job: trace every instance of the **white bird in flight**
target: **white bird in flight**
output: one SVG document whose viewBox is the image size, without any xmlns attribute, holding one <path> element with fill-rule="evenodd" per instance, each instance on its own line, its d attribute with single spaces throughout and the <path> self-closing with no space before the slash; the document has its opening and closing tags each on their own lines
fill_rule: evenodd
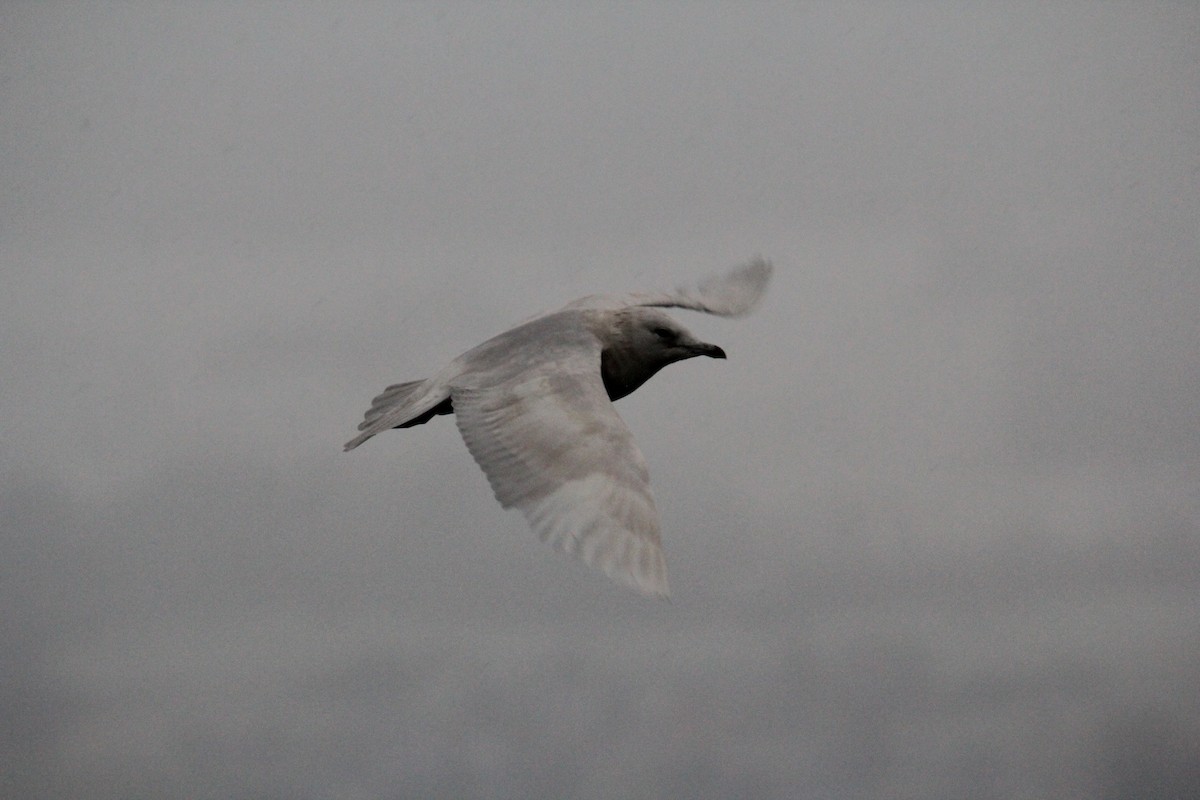
<svg viewBox="0 0 1200 800">
<path fill-rule="evenodd" d="M 651 491 L 645 460 L 611 402 L 630 394 L 666 365 L 696 356 L 727 357 L 721 347 L 700 341 L 657 307 L 679 307 L 724 316 L 740 316 L 750 311 L 762 296 L 773 269 L 768 261 L 757 257 L 725 274 L 673 292 L 588 296 L 501 333 L 460 356 L 431 378 L 388 386 L 373 402 L 358 429 L 362 432 L 344 446 L 348 452 L 383 430 L 421 425 L 439 414 L 454 414 L 463 438 L 503 508 L 519 508 L 540 538 L 643 593 L 667 597 L 669 593 L 658 515 Z"/>
</svg>

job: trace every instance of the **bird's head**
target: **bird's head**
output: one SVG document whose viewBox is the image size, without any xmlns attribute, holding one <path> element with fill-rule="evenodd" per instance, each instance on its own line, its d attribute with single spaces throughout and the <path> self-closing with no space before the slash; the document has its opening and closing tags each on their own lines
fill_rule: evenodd
<svg viewBox="0 0 1200 800">
<path fill-rule="evenodd" d="M 698 356 L 725 359 L 726 355 L 721 347 L 699 340 L 685 328 L 665 313 L 656 308 L 646 307 L 629 308 L 624 334 L 631 350 L 647 361 L 660 366 Z"/>
<path fill-rule="evenodd" d="M 726 354 L 720 347 L 701 341 L 666 314 L 652 307 L 629 307 L 616 312 L 603 327 L 605 331 L 601 362 L 602 377 L 611 399 L 615 400 L 632 392 L 666 365 L 697 356 L 725 359 Z"/>
</svg>

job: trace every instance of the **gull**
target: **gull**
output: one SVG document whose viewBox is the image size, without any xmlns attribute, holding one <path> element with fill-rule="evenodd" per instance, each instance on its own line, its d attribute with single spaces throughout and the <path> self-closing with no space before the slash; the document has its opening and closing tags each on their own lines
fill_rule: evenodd
<svg viewBox="0 0 1200 800">
<path fill-rule="evenodd" d="M 358 429 L 361 433 L 344 445 L 348 452 L 384 430 L 422 425 L 437 415 L 454 414 L 458 429 L 503 509 L 518 508 L 541 539 L 644 594 L 669 597 L 667 571 L 661 543 L 660 519 L 651 491 L 646 461 L 612 402 L 632 393 L 666 365 L 698 356 L 726 359 L 724 349 L 698 339 L 659 308 L 674 307 L 730 317 L 746 315 L 760 300 L 773 270 L 769 262 L 758 256 L 726 273 L 674 291 L 587 296 L 509 329 L 456 358 L 431 378 L 391 385 L 375 398 Z"/>
</svg>

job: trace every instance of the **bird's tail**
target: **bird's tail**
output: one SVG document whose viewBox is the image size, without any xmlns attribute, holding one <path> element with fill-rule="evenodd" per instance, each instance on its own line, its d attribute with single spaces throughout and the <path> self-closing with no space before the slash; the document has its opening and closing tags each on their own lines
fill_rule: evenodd
<svg viewBox="0 0 1200 800">
<path fill-rule="evenodd" d="M 427 379 L 390 385 L 374 399 L 358 428 L 362 433 L 344 445 L 344 450 L 351 450 L 383 430 L 399 427 L 408 427 L 426 422 L 436 414 L 450 413 L 451 409 L 448 391 L 435 392 Z"/>
</svg>

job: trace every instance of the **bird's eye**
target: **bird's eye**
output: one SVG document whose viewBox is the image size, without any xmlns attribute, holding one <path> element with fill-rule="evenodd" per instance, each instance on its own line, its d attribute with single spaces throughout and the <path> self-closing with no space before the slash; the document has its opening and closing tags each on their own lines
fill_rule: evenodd
<svg viewBox="0 0 1200 800">
<path fill-rule="evenodd" d="M 652 328 L 652 333 L 659 339 L 665 341 L 673 341 L 676 337 L 675 332 L 669 329 L 661 327 Z"/>
</svg>

